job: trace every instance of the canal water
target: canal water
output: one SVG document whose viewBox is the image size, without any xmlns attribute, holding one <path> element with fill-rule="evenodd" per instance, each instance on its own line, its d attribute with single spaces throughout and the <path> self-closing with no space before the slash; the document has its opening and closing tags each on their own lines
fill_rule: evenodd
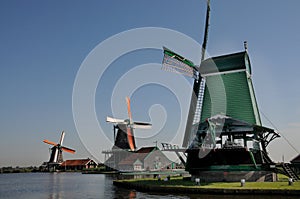
<svg viewBox="0 0 300 199">
<path fill-rule="evenodd" d="M 80 198 L 89 199 L 100 198 L 98 199 L 122 198 L 126 198 L 130 199 L 135 198 L 152 198 L 156 199 L 163 198 L 172 198 L 187 199 L 192 198 L 208 199 L 212 198 L 217 199 L 232 198 L 245 199 L 256 198 L 254 199 L 265 198 L 289 198 L 285 196 L 270 197 L 266 196 L 254 196 L 248 195 L 246 196 L 236 195 L 174 195 L 171 193 L 159 194 L 138 192 L 134 190 L 130 190 L 114 186 L 112 182 L 115 177 L 114 175 L 91 174 L 71 173 L 16 173 L 12 174 L 0 174 L 0 199 L 16 199 L 20 198 L 24 199 L 28 198 L 33 199 L 57 199 L 70 198 L 75 199 Z"/>
</svg>

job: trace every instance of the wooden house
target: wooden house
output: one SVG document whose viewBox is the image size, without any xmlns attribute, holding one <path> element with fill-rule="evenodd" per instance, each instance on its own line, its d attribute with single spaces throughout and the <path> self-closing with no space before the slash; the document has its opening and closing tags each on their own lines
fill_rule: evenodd
<svg viewBox="0 0 300 199">
<path fill-rule="evenodd" d="M 172 162 L 173 161 L 169 160 L 159 148 L 155 147 L 144 147 L 133 153 L 131 154 L 119 162 L 118 166 L 120 171 L 150 171 L 171 168 Z"/>
<path fill-rule="evenodd" d="M 67 160 L 63 162 L 60 166 L 60 169 L 63 170 L 78 170 L 80 171 L 84 169 L 96 168 L 98 164 L 93 160 L 89 158 L 85 159 L 79 159 Z"/>
</svg>

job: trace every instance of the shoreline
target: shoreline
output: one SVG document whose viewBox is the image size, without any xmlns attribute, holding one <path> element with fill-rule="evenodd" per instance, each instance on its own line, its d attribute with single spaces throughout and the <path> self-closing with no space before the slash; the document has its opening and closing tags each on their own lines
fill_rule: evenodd
<svg viewBox="0 0 300 199">
<path fill-rule="evenodd" d="M 113 183 L 114 186 L 130 189 L 134 189 L 141 192 L 154 193 L 160 193 L 183 194 L 201 194 L 224 195 L 231 195 L 235 194 L 242 195 L 277 195 L 300 196 L 300 189 L 286 189 L 266 188 L 262 188 L 240 187 L 226 187 L 222 188 L 216 187 L 217 188 L 208 187 L 204 185 L 200 186 L 193 185 L 195 186 L 176 185 L 172 184 L 158 185 L 156 183 L 150 184 L 141 183 L 140 184 L 141 180 L 137 181 L 127 180 L 114 180 Z M 144 180 L 149 182 L 150 180 Z"/>
</svg>

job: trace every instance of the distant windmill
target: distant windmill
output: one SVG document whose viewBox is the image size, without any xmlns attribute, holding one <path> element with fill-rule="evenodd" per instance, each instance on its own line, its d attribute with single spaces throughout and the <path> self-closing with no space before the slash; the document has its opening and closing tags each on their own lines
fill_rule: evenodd
<svg viewBox="0 0 300 199">
<path fill-rule="evenodd" d="M 75 152 L 75 150 L 62 146 L 65 134 L 65 133 L 66 132 L 62 131 L 59 143 L 52 142 L 47 140 L 43 140 L 44 143 L 51 145 L 53 145 L 52 149 L 51 147 L 51 152 L 50 159 L 48 163 L 48 165 L 57 165 L 63 162 L 62 150 L 63 151 L 68 152 L 74 154 Z"/>
<path fill-rule="evenodd" d="M 126 97 L 127 108 L 128 114 L 129 119 L 118 119 L 110 117 L 107 117 L 106 122 L 114 123 L 114 137 L 115 141 L 114 146 L 119 148 L 122 149 L 127 149 L 133 151 L 136 149 L 135 140 L 133 130 L 134 129 L 138 128 L 139 129 L 149 129 L 153 126 L 149 123 L 141 122 L 134 122 L 132 119 L 130 103 L 130 101 L 129 97 Z M 115 136 L 116 131 L 117 131 L 117 135 Z"/>
</svg>

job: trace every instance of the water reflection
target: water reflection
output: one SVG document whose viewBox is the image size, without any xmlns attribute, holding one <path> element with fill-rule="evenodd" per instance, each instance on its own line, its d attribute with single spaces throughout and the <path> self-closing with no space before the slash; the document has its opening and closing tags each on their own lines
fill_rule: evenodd
<svg viewBox="0 0 300 199">
<path fill-rule="evenodd" d="M 57 175 L 59 174 L 57 173 L 49 173 L 51 174 L 47 176 L 49 177 L 48 179 L 49 195 L 48 199 L 60 199 L 62 198 L 61 194 L 61 190 L 63 190 L 63 188 L 64 184 L 61 181 L 61 177 Z"/>
<path fill-rule="evenodd" d="M 86 198 L 106 198 L 127 199 L 142 198 L 146 199 L 150 198 L 157 199 L 166 199 L 170 198 L 181 199 L 237 199 L 264 199 L 283 198 L 292 199 L 299 198 L 299 196 L 276 196 L 238 195 L 214 195 L 186 194 L 160 193 L 146 193 L 128 189 L 120 188 L 113 185 L 112 182 L 117 177 L 114 175 L 110 175 L 88 174 L 84 175 L 80 173 L 26 173 L 22 174 L 0 174 L 0 198 L 14 199 L 23 198 L 39 199 L 40 198 L 56 199 L 67 198 L 77 199 Z"/>
</svg>

